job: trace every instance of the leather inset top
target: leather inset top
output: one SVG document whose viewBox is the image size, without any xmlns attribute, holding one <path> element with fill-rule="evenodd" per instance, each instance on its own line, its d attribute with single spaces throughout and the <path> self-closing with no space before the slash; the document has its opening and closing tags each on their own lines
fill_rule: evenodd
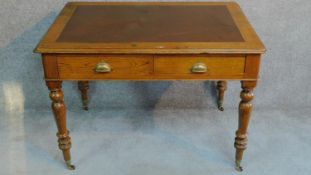
<svg viewBox="0 0 311 175">
<path fill-rule="evenodd" d="M 145 6 L 141 5 L 133 6 L 117 6 L 110 5 L 106 6 L 80 6 L 78 7 L 58 38 L 57 42 L 97 43 L 113 43 L 136 42 L 245 42 L 231 15 L 226 6 L 222 5 L 196 6 Z"/>
</svg>

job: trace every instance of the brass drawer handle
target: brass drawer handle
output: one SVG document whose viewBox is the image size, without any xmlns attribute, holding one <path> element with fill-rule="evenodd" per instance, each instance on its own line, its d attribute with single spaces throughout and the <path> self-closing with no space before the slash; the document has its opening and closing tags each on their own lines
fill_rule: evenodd
<svg viewBox="0 0 311 175">
<path fill-rule="evenodd" d="M 95 72 L 102 73 L 106 73 L 111 72 L 111 67 L 108 63 L 104 62 L 101 62 L 97 64 L 95 68 Z"/>
<path fill-rule="evenodd" d="M 205 63 L 196 63 L 192 66 L 191 71 L 194 73 L 203 73 L 207 72 L 207 67 Z"/>
</svg>

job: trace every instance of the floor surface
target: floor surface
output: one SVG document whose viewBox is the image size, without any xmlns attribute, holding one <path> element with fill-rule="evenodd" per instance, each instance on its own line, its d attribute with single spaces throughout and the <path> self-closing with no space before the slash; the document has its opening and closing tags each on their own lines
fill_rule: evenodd
<svg viewBox="0 0 311 175">
<path fill-rule="evenodd" d="M 234 149 L 233 145 L 234 135 L 237 125 L 237 111 L 229 109 L 221 112 L 214 108 L 181 108 L 163 107 L 159 104 L 154 108 L 118 109 L 91 109 L 87 111 L 80 110 L 68 111 L 68 125 L 73 140 L 72 155 L 73 162 L 76 166 L 76 171 L 68 171 L 63 164 L 62 155 L 57 146 L 56 129 L 51 111 L 42 111 L 32 110 L 20 111 L 16 109 L 12 111 L 6 111 L 5 115 L 1 115 L 0 122 L 0 153 L 1 175 L 22 174 L 36 175 L 77 174 L 133 175 L 164 175 L 243 174 L 262 175 L 266 174 L 281 175 L 290 174 L 309 175 L 311 171 L 311 143 L 310 134 L 311 130 L 310 109 L 283 111 L 275 110 L 265 111 L 255 110 L 252 119 L 249 131 L 249 140 L 243 164 L 245 169 L 243 173 L 237 173 L 234 169 Z"/>
</svg>

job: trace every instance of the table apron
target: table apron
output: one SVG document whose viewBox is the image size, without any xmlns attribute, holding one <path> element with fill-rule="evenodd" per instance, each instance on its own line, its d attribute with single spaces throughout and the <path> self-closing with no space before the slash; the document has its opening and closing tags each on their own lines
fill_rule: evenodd
<svg viewBox="0 0 311 175">
<path fill-rule="evenodd" d="M 45 77 L 45 80 L 51 81 L 70 80 L 74 81 L 85 80 L 99 81 L 100 80 L 133 80 L 138 81 L 175 80 L 243 80 L 254 81 L 258 80 L 258 76 L 260 64 L 260 55 L 256 54 L 244 55 L 110 55 L 76 54 L 42 54 Z M 105 72 L 95 69 L 99 64 L 103 64 L 109 67 L 109 71 Z M 193 67 L 197 64 L 203 65 L 205 69 L 201 72 L 196 72 Z"/>
</svg>

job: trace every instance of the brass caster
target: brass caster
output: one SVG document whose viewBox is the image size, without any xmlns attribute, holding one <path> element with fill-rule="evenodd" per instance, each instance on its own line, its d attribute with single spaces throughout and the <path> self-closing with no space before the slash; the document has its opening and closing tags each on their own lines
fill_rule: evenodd
<svg viewBox="0 0 311 175">
<path fill-rule="evenodd" d="M 66 165 L 69 170 L 75 170 L 75 166 L 71 164 L 71 161 L 69 159 L 67 162 L 66 160 Z"/>
<path fill-rule="evenodd" d="M 223 102 L 222 101 L 218 101 L 218 108 L 220 111 L 224 111 Z"/>
<path fill-rule="evenodd" d="M 235 164 L 235 168 L 238 172 L 242 172 L 243 170 L 243 169 L 240 164 L 241 164 L 241 162 L 237 160 L 235 163 L 236 165 Z"/>
</svg>

